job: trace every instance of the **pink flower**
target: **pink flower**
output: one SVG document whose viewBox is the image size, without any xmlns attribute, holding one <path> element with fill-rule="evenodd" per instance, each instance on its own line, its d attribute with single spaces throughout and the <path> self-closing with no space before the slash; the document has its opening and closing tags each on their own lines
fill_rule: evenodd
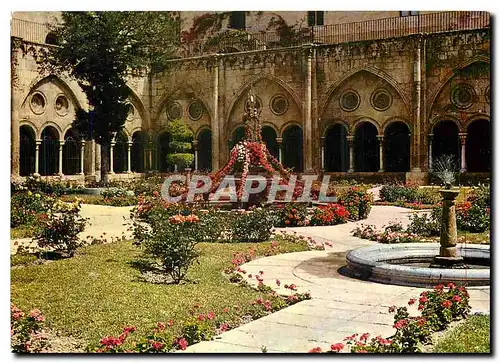
<svg viewBox="0 0 500 363">
<path fill-rule="evenodd" d="M 458 303 L 460 303 L 462 300 L 460 296 L 458 295 L 454 295 L 452 298 L 452 300 Z"/>
<path fill-rule="evenodd" d="M 128 326 L 124 327 L 123 331 L 127 333 L 130 333 L 136 331 L 136 327 L 134 326 Z"/>
<path fill-rule="evenodd" d="M 408 305 L 410 305 L 410 306 L 414 304 L 417 300 L 418 299 L 412 298 L 408 301 Z"/>
<path fill-rule="evenodd" d="M 361 335 L 360 338 L 361 341 L 366 342 L 369 336 L 369 333 L 365 333 Z"/>
<path fill-rule="evenodd" d="M 157 351 L 162 349 L 164 346 L 165 345 L 159 342 L 156 341 L 152 343 L 152 345 L 153 349 Z"/>
<path fill-rule="evenodd" d="M 422 304 L 427 302 L 428 300 L 429 299 L 425 296 L 423 296 L 419 298 L 419 302 Z"/>
<path fill-rule="evenodd" d="M 280 286 L 281 283 L 279 279 L 276 279 L 276 285 L 279 286 Z"/>
<path fill-rule="evenodd" d="M 199 314 L 198 318 L 196 318 L 200 321 L 204 321 L 205 319 L 205 318 L 204 314 Z"/>
<path fill-rule="evenodd" d="M 337 352 L 339 352 L 344 348 L 344 344 L 342 343 L 335 343 L 337 344 L 332 344 L 331 346 L 331 350 Z"/>
<path fill-rule="evenodd" d="M 406 319 L 402 319 L 398 321 L 394 324 L 394 328 L 399 329 L 403 328 L 407 325 L 407 321 Z"/>
<path fill-rule="evenodd" d="M 179 346 L 181 350 L 185 350 L 188 346 L 188 344 L 187 340 L 183 337 L 181 338 L 177 341 L 177 345 Z"/>
<path fill-rule="evenodd" d="M 215 315 L 213 311 L 210 311 L 207 315 L 207 319 L 210 320 L 211 320 L 215 319 Z"/>
<path fill-rule="evenodd" d="M 41 311 L 39 309 L 35 309 L 31 311 L 30 312 L 29 316 L 32 318 L 35 318 L 39 316 L 40 314 L 41 316 Z"/>
<path fill-rule="evenodd" d="M 453 282 L 449 282 L 451 283 L 448 283 L 447 287 L 450 289 L 454 289 L 456 286 Z"/>
<path fill-rule="evenodd" d="M 164 331 L 166 327 L 165 324 L 166 323 L 161 322 L 157 322 L 157 326 L 160 331 Z"/>
</svg>

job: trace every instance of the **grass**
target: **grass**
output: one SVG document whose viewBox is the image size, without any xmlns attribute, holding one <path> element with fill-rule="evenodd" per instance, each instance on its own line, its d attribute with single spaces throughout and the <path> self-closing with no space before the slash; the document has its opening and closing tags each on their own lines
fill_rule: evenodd
<svg viewBox="0 0 500 363">
<path fill-rule="evenodd" d="M 131 266 L 131 262 L 140 256 L 140 252 L 129 240 L 110 244 L 90 246 L 81 249 L 74 258 L 56 261 L 45 265 L 28 266 L 11 270 L 11 300 L 24 310 L 39 308 L 46 316 L 48 324 L 54 329 L 83 340 L 88 343 L 96 343 L 105 335 L 119 334 L 123 326 L 129 324 L 137 326 L 139 334 L 151 331 L 157 321 L 183 320 L 189 317 L 189 309 L 198 302 L 202 307 L 202 312 L 214 311 L 217 315 L 222 314 L 225 307 L 230 307 L 229 319 L 237 315 L 232 308 L 235 304 L 243 308 L 262 294 L 250 289 L 229 283 L 222 273 L 223 269 L 229 266 L 234 252 L 247 251 L 250 246 L 255 246 L 257 254 L 270 246 L 270 242 L 260 243 L 221 244 L 203 243 L 198 245 L 201 255 L 198 265 L 193 265 L 187 277 L 198 282 L 175 285 L 166 285 L 146 283 L 140 277 L 140 272 Z M 279 243 L 282 252 L 289 252 L 307 250 L 306 244 L 300 244 L 283 241 Z"/>
<path fill-rule="evenodd" d="M 20 226 L 13 228 L 10 229 L 11 235 L 10 233 L 10 238 L 13 239 L 17 239 L 33 237 L 35 233 L 35 227 L 31 226 L 20 225 Z"/>
<path fill-rule="evenodd" d="M 490 315 L 484 316 L 471 316 L 458 326 L 446 333 L 444 337 L 438 342 L 434 349 L 434 353 L 490 353 Z"/>
</svg>

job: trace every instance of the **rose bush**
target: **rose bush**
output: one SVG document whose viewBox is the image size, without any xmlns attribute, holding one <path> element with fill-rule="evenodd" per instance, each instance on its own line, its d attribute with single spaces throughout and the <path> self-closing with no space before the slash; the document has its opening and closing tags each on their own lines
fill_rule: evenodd
<svg viewBox="0 0 500 363">
<path fill-rule="evenodd" d="M 47 335 L 45 329 L 45 317 L 38 308 L 31 310 L 28 315 L 15 305 L 11 303 L 11 348 L 13 353 L 39 353 L 49 346 Z"/>
</svg>

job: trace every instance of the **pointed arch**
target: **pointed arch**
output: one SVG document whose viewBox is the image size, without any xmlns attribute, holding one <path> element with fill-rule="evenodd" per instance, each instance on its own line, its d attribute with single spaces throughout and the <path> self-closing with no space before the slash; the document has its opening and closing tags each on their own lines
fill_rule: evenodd
<svg viewBox="0 0 500 363">
<path fill-rule="evenodd" d="M 447 72 L 444 77 L 444 81 L 436 88 L 436 90 L 429 100 L 431 101 L 427 105 L 427 114 L 429 117 L 435 102 L 442 90 L 450 81 L 455 75 L 467 67 L 475 63 L 482 63 L 491 64 L 490 58 L 486 56 L 479 55 L 466 60 L 459 64 Z"/>
<path fill-rule="evenodd" d="M 149 112 L 145 107 L 142 101 L 135 91 L 129 86 L 128 86 L 130 94 L 130 99 L 135 108 L 138 110 L 142 123 L 140 124 L 145 123 L 145 127 L 149 129 L 152 126 Z"/>
<path fill-rule="evenodd" d="M 273 75 L 269 74 L 262 74 L 253 77 L 248 81 L 243 84 L 235 93 L 236 95 L 233 99 L 230 105 L 227 109 L 227 113 L 224 118 L 228 122 L 229 118 L 233 109 L 244 93 L 246 91 L 253 85 L 263 80 L 267 80 L 275 83 L 279 85 L 291 96 L 295 103 L 301 115 L 303 114 L 302 106 L 302 102 L 294 90 L 285 82 L 279 78 Z"/>
<path fill-rule="evenodd" d="M 344 81 L 358 73 L 365 71 L 371 74 L 384 80 L 391 85 L 401 98 L 408 113 L 411 109 L 411 101 L 410 97 L 404 90 L 397 81 L 385 72 L 379 69 L 372 66 L 368 66 L 364 65 L 364 66 L 357 67 L 350 70 L 345 73 L 338 79 L 334 83 L 330 85 L 325 93 L 326 97 L 325 100 L 320 109 L 321 111 L 320 115 L 323 115 L 326 110 L 328 106 L 332 96 L 336 90 Z"/>
</svg>

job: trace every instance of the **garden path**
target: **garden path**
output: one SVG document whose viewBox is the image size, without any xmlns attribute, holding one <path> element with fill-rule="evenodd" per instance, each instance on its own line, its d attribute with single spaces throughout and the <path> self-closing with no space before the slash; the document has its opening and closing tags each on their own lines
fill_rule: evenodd
<svg viewBox="0 0 500 363">
<path fill-rule="evenodd" d="M 341 342 L 348 335 L 367 332 L 372 336 L 380 335 L 387 336 L 393 334 L 393 314 L 387 313 L 390 305 L 405 306 L 410 298 L 419 296 L 422 288 L 388 285 L 358 280 L 340 274 L 336 271 L 345 264 L 345 255 L 348 250 L 375 243 L 351 236 L 350 231 L 358 224 L 375 224 L 378 228 L 392 220 L 399 220 L 406 226 L 411 209 L 388 206 L 374 206 L 368 218 L 361 222 L 350 222 L 342 225 L 328 226 L 287 228 L 286 230 L 313 237 L 316 241 L 329 242 L 333 245 L 322 251 L 311 251 L 291 253 L 256 259 L 240 266 L 249 273 L 256 275 L 260 270 L 264 271 L 264 283 L 275 288 L 277 292 L 286 294 L 284 284 L 296 284 L 299 293 L 310 292 L 313 299 L 304 301 L 219 335 L 216 340 L 203 342 L 188 347 L 186 352 L 261 352 L 261 347 L 265 346 L 268 352 L 306 352 L 317 346 L 327 351 L 332 343 Z M 490 287 L 470 287 L 469 292 L 471 297 L 470 304 L 473 310 L 489 312 L 490 306 Z M 256 286 L 256 280 L 246 278 L 250 284 Z M 281 287 L 276 288 L 276 279 L 281 280 Z M 412 306 L 409 312 L 416 314 L 416 306 Z"/>
<path fill-rule="evenodd" d="M 87 236 L 93 239 L 99 239 L 111 242 L 114 240 L 123 238 L 132 239 L 132 233 L 126 229 L 129 227 L 126 224 L 130 222 L 130 212 L 133 207 L 117 207 L 100 205 L 82 204 L 80 214 L 82 217 L 89 218 L 89 223 L 84 231 L 80 235 L 81 239 L 88 240 Z M 22 239 L 11 240 L 11 254 L 15 254 L 19 246 L 33 247 L 37 245 L 32 243 L 31 238 L 24 238 Z"/>
</svg>

